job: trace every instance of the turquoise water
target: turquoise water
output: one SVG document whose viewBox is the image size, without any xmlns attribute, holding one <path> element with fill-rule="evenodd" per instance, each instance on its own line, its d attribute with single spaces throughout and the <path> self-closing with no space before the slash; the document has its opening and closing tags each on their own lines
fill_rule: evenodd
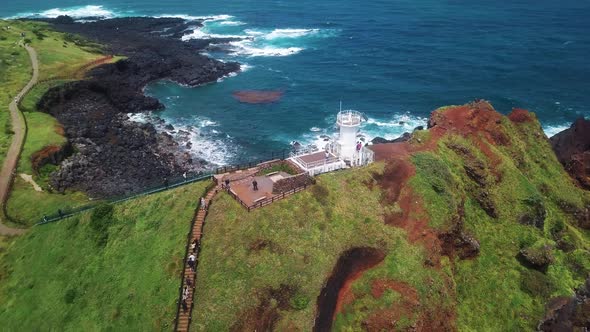
<svg viewBox="0 0 590 332">
<path fill-rule="evenodd" d="M 214 58 L 246 64 L 245 71 L 216 83 L 196 88 L 185 88 L 169 82 L 156 82 L 145 90 L 165 103 L 167 110 L 155 114 L 175 126 L 191 132 L 194 152 L 202 157 L 218 163 L 229 163 L 257 158 L 270 151 L 286 148 L 292 140 L 321 144 L 318 134 L 331 134 L 340 99 L 346 108 L 362 111 L 370 118 L 362 129 L 368 138 L 380 136 L 392 138 L 423 124 L 432 110 L 442 105 L 459 104 L 478 98 L 489 99 L 499 111 L 506 113 L 513 107 L 527 108 L 537 113 L 548 135 L 564 128 L 578 116 L 587 116 L 590 102 L 590 65 L 587 59 L 590 49 L 590 2 L 566 0 L 561 2 L 522 0 L 506 2 L 475 0 L 438 1 L 430 0 L 374 1 L 368 3 L 355 1 L 209 1 L 190 2 L 180 1 L 109 1 L 96 2 L 56 1 L 41 6 L 38 1 L 25 0 L 1 5 L 0 16 L 29 15 L 54 16 L 59 14 L 121 16 L 145 15 L 152 16 L 175 15 L 212 17 L 203 29 L 189 32 L 186 38 L 201 38 L 206 35 L 243 36 L 250 39 L 231 45 L 231 53 L 211 53 Z M 277 103 L 262 105 L 242 104 L 232 97 L 232 92 L 252 89 L 282 90 L 285 96 Z"/>
</svg>

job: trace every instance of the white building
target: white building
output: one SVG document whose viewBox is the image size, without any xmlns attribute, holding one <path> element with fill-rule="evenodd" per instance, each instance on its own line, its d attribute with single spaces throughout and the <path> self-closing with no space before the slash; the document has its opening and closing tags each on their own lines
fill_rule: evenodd
<svg viewBox="0 0 590 332">
<path fill-rule="evenodd" d="M 364 118 L 362 114 L 356 111 L 346 110 L 338 113 L 336 122 L 339 128 L 339 134 L 337 138 L 332 140 L 326 144 L 325 150 L 317 151 L 302 150 L 301 152 L 292 153 L 290 160 L 297 164 L 311 175 L 315 175 L 347 167 L 362 166 L 366 165 L 374 161 L 374 155 L 373 151 L 367 148 L 357 137 Z"/>
</svg>

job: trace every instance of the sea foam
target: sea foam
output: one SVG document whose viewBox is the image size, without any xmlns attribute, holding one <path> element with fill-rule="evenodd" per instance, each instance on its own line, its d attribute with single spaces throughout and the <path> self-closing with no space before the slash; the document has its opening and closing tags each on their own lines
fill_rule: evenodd
<svg viewBox="0 0 590 332">
<path fill-rule="evenodd" d="M 84 6 L 80 6 L 65 8 L 55 8 L 46 10 L 39 12 L 34 12 L 18 14 L 10 18 L 24 18 L 28 17 L 39 18 L 55 18 L 59 16 L 65 15 L 69 16 L 73 18 L 94 17 L 112 18 L 120 16 L 120 15 L 110 10 L 106 9 L 101 5 L 88 5 Z"/>
</svg>

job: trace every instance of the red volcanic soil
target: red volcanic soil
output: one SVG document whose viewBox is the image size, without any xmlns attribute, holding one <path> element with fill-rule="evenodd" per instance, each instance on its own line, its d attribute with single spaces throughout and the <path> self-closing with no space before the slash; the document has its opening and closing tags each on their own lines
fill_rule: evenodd
<svg viewBox="0 0 590 332">
<path fill-rule="evenodd" d="M 276 102 L 282 98 L 284 92 L 279 90 L 243 90 L 239 91 L 235 91 L 232 96 L 243 103 L 260 104 Z"/>
<path fill-rule="evenodd" d="M 448 133 L 470 138 L 489 160 L 491 171 L 502 161 L 493 151 L 492 146 L 511 144 L 510 138 L 504 131 L 502 124 L 502 115 L 495 111 L 490 104 L 484 101 L 477 101 L 470 104 L 434 111 L 429 121 L 430 135 L 429 141 L 416 144 L 411 141 L 374 145 L 370 147 L 375 153 L 375 160 L 386 162 L 383 174 L 372 174 L 374 178 L 383 191 L 382 204 L 386 206 L 399 205 L 399 211 L 390 213 L 384 217 L 384 223 L 406 230 L 408 242 L 424 245 L 428 256 L 424 264 L 436 269 L 440 268 L 440 258 L 442 254 L 442 244 L 437 231 L 429 226 L 429 219 L 424 210 L 422 199 L 407 186 L 407 181 L 417 172 L 410 158 L 416 152 L 437 150 L 439 139 Z M 389 330 L 395 328 L 395 321 L 402 316 L 412 316 L 418 310 L 419 300 L 416 291 L 408 285 L 393 281 L 375 281 L 372 292 L 375 297 L 380 297 L 387 288 L 398 291 L 406 301 L 401 305 L 375 312 L 364 323 L 365 330 Z M 426 308 L 420 315 L 416 328 L 418 330 L 453 330 L 455 315 L 451 308 Z M 515 110 L 513 118 L 523 121 L 530 117 L 527 111 Z M 350 300 L 344 297 L 344 301 Z"/>
<path fill-rule="evenodd" d="M 385 257 L 385 253 L 377 249 L 368 247 L 360 247 L 351 249 L 343 253 L 338 260 L 325 286 L 322 290 L 317 300 L 317 306 L 318 310 L 313 331 L 317 332 L 330 330 L 336 313 L 342 308 L 342 303 L 344 298 L 350 298 L 350 287 L 353 282 L 360 277 L 363 272 L 379 264 Z"/>
<path fill-rule="evenodd" d="M 512 122 L 517 123 L 531 122 L 533 119 L 530 113 L 526 110 L 518 108 L 514 108 L 512 112 L 508 115 L 508 117 Z"/>
</svg>

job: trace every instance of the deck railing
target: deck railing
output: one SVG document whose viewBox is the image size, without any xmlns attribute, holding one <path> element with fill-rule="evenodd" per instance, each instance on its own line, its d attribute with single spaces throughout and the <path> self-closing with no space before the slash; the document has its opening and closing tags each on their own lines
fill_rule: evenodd
<svg viewBox="0 0 590 332">
<path fill-rule="evenodd" d="M 302 185 L 293 188 L 287 191 L 272 196 L 256 202 L 250 205 L 249 205 L 239 198 L 239 197 L 231 188 L 226 190 L 229 195 L 250 212 L 254 209 L 262 207 L 270 204 L 274 202 L 285 198 L 293 194 L 304 190 L 311 185 L 315 184 L 316 180 L 312 177 L 309 177 L 311 184 L 306 183 Z M 309 176 L 306 174 L 300 174 L 299 176 Z"/>
</svg>

